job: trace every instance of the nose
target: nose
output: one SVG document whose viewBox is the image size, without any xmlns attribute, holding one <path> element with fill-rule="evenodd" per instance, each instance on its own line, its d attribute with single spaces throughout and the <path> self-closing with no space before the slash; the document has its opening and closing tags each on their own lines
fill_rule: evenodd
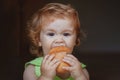
<svg viewBox="0 0 120 80">
<path fill-rule="evenodd" d="M 54 46 L 65 46 L 65 42 L 62 36 L 59 35 L 59 37 L 58 35 L 54 41 Z"/>
</svg>

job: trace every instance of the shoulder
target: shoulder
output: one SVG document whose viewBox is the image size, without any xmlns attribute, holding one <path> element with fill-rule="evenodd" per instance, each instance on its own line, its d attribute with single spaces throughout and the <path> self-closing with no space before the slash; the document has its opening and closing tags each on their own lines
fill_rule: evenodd
<svg viewBox="0 0 120 80">
<path fill-rule="evenodd" d="M 25 66 L 26 67 L 31 64 L 36 66 L 40 66 L 42 62 L 43 58 L 44 57 L 39 57 L 37 58 L 36 58 L 26 63 Z"/>
<path fill-rule="evenodd" d="M 23 80 L 36 80 L 37 76 L 36 78 L 35 71 L 35 66 L 33 65 L 28 65 L 25 69 L 23 75 Z"/>
</svg>

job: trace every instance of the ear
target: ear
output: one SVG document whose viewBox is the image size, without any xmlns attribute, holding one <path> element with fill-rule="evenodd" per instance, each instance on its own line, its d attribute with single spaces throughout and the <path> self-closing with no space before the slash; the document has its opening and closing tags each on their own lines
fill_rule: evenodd
<svg viewBox="0 0 120 80">
<path fill-rule="evenodd" d="M 39 43 L 39 46 L 41 46 L 41 42 L 39 41 L 38 45 Z"/>
<path fill-rule="evenodd" d="M 76 41 L 76 45 L 80 45 L 80 40 L 79 37 Z"/>
</svg>

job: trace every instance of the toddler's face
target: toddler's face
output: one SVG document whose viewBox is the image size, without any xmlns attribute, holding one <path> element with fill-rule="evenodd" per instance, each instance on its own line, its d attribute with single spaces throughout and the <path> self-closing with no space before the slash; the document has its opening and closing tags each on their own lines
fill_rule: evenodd
<svg viewBox="0 0 120 80">
<path fill-rule="evenodd" d="M 69 48 L 70 48 L 71 52 L 71 54 L 76 43 L 76 34 L 75 27 L 76 26 L 72 25 L 72 23 L 70 19 L 56 19 L 52 21 L 42 27 L 40 35 L 40 39 L 39 46 L 42 46 L 43 52 L 44 55 L 48 54 L 51 49 L 58 46 L 65 46 Z"/>
</svg>

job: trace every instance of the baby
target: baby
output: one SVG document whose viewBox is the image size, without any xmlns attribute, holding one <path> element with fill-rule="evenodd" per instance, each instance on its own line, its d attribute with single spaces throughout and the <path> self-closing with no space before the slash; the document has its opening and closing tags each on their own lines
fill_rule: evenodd
<svg viewBox="0 0 120 80">
<path fill-rule="evenodd" d="M 23 80 L 89 80 L 89 75 L 86 69 L 84 64 L 83 64 L 74 56 L 72 54 L 74 47 L 80 44 L 80 24 L 78 14 L 76 10 L 69 5 L 67 5 L 59 3 L 49 3 L 46 5 L 41 9 L 36 12 L 28 23 L 28 28 L 27 26 L 28 31 L 28 35 L 31 42 L 34 47 L 35 50 L 30 50 L 33 51 L 31 52 L 36 51 L 33 53 L 37 55 L 37 58 L 25 64 L 25 70 L 23 76 Z M 55 58 L 54 59 L 55 55 L 53 54 L 51 55 L 49 54 L 50 50 L 56 47 L 60 47 L 58 46 L 63 46 L 68 48 L 70 49 L 70 53 L 65 56 L 62 60 L 62 61 L 67 63 L 71 66 L 63 67 L 62 67 L 63 69 L 68 71 L 70 74 L 70 76 L 68 77 L 64 77 L 64 75 L 60 76 L 57 76 L 56 71 L 57 68 L 61 61 L 59 59 Z"/>
</svg>

